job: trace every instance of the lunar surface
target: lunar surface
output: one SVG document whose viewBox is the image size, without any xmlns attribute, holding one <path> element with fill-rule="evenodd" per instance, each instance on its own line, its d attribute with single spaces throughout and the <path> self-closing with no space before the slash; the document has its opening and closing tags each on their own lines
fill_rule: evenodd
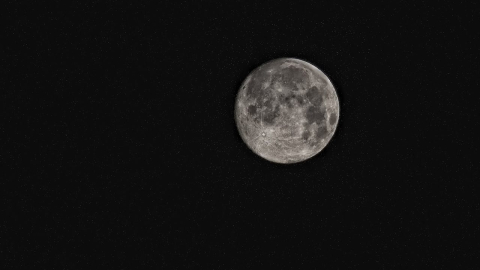
<svg viewBox="0 0 480 270">
<path fill-rule="evenodd" d="M 252 151 L 263 158 L 276 163 L 295 163 L 303 161 L 314 156 L 324 149 L 334 134 L 339 120 L 339 103 L 337 94 L 331 82 L 323 72 L 308 62 L 293 58 L 279 58 L 263 64 L 251 72 L 243 82 L 237 96 L 235 104 L 235 119 L 237 127 L 243 140 Z"/>
</svg>

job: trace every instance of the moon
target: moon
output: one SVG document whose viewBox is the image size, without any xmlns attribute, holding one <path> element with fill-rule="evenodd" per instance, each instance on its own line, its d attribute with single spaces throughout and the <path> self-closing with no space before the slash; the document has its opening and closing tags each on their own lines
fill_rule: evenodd
<svg viewBox="0 0 480 270">
<path fill-rule="evenodd" d="M 306 61 L 294 58 L 279 58 L 267 62 L 254 69 L 243 82 L 237 94 L 235 105 L 235 122 L 242 139 L 251 150 L 259 156 L 272 162 L 284 164 L 301 162 L 310 158 L 322 151 L 334 135 L 339 119 L 339 101 L 336 91 L 328 77 L 319 69 Z"/>
</svg>

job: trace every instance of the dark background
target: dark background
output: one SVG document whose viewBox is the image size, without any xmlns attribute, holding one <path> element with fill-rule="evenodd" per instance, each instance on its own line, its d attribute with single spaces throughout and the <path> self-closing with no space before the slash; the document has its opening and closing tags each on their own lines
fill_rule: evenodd
<svg viewBox="0 0 480 270">
<path fill-rule="evenodd" d="M 151 266 L 167 269 L 390 269 L 394 268 L 479 269 L 479 199 L 478 118 L 479 64 L 477 19 L 480 9 L 476 1 L 430 1 L 340 4 L 330 1 L 253 3 L 242 1 L 205 2 L 159 1 L 155 4 L 111 1 L 58 1 L 54 2 L 16 1 L 3 10 L 1 46 L 1 183 L 0 261 L 3 269 L 43 269 L 48 266 L 65 269 L 91 269 L 97 267 L 120 269 L 141 269 Z M 281 165 L 269 162 L 252 153 L 238 135 L 233 116 L 235 95 L 245 77 L 258 65 L 277 57 L 296 57 L 314 64 L 329 76 L 339 95 L 341 113 L 336 133 L 328 146 L 315 157 L 299 164 Z"/>
</svg>

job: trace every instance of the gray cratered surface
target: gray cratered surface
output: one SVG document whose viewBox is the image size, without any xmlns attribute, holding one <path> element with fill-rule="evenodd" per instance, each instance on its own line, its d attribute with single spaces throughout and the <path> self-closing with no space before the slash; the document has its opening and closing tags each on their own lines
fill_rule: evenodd
<svg viewBox="0 0 480 270">
<path fill-rule="evenodd" d="M 335 90 L 331 82 L 323 72 L 308 62 L 293 58 L 279 58 L 263 64 L 251 72 L 243 82 L 237 96 L 235 104 L 235 116 L 237 127 L 244 142 L 258 155 L 270 161 L 278 163 L 294 163 L 303 161 L 312 157 L 324 149 L 334 134 L 339 118 L 339 101 Z"/>
</svg>

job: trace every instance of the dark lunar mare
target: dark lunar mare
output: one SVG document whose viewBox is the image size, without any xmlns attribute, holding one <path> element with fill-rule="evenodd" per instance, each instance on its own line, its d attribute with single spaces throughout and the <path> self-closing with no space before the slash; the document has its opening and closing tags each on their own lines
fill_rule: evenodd
<svg viewBox="0 0 480 270">
<path fill-rule="evenodd" d="M 302 138 L 305 140 L 308 140 L 309 136 L 310 138 L 311 132 L 309 130 L 305 130 L 302 134 Z"/>
<path fill-rule="evenodd" d="M 326 109 L 321 105 L 324 101 L 323 93 L 315 85 L 307 91 L 306 96 L 309 101 L 310 101 L 311 105 L 306 109 L 305 116 L 309 124 L 317 123 L 320 127 L 326 119 Z M 326 133 L 322 129 L 317 133 Z"/>
<path fill-rule="evenodd" d="M 254 116 L 256 114 L 257 110 L 257 106 L 255 105 L 249 105 L 248 109 L 247 110 L 247 111 L 250 116 Z"/>
<path fill-rule="evenodd" d="M 308 107 L 305 113 L 305 116 L 309 124 L 317 123 L 317 125 L 320 125 L 325 119 L 325 109 L 322 107 L 315 106 L 312 106 Z"/>
<path fill-rule="evenodd" d="M 310 102 L 315 106 L 321 106 L 323 102 L 324 99 L 321 92 L 320 91 L 316 86 L 310 87 L 306 94 L 307 97 Z"/>
<path fill-rule="evenodd" d="M 317 130 L 316 136 L 317 140 L 319 140 L 323 138 L 328 134 L 328 130 L 327 130 L 326 126 L 322 125 L 323 126 L 319 126 Z"/>
<path fill-rule="evenodd" d="M 336 123 L 337 119 L 337 115 L 335 113 L 331 113 L 330 116 L 330 117 L 329 121 L 330 125 L 334 125 Z"/>
<path fill-rule="evenodd" d="M 278 117 L 280 116 L 280 107 L 277 103 L 273 109 L 267 109 L 264 114 L 262 120 L 263 118 L 263 123 L 267 124 L 268 125 L 273 125 Z"/>
</svg>

